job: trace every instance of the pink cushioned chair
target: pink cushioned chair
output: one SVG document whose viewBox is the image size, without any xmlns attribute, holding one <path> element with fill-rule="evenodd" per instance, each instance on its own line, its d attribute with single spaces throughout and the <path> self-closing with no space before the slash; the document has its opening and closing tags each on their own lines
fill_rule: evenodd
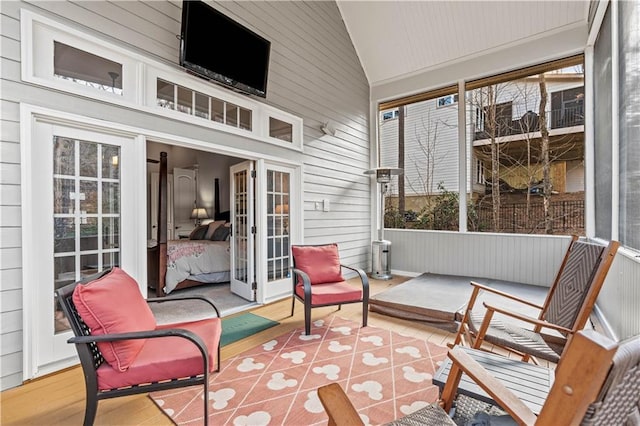
<svg viewBox="0 0 640 426">
<path fill-rule="evenodd" d="M 293 291 L 291 315 L 293 317 L 295 306 L 295 300 L 297 299 L 304 303 L 305 315 L 305 332 L 309 336 L 311 321 L 311 309 L 317 307 L 339 305 L 339 310 L 342 304 L 362 302 L 363 327 L 367 326 L 369 291 L 369 284 L 367 276 L 363 270 L 341 264 L 337 244 L 329 244 L 325 245 L 292 245 L 292 275 Z M 345 281 L 342 275 L 342 267 L 357 272 L 361 281 L 361 287 L 352 286 Z"/>
<path fill-rule="evenodd" d="M 176 296 L 144 300 L 135 280 L 119 268 L 113 268 L 81 281 L 64 286 L 56 291 L 56 296 L 75 336 L 67 341 L 75 344 L 84 374 L 86 389 L 85 426 L 92 425 L 95 419 L 99 400 L 166 389 L 197 385 L 203 385 L 204 413 L 204 424 L 208 425 L 208 386 L 209 372 L 219 371 L 221 324 L 219 312 L 211 300 L 200 296 Z M 199 299 L 211 306 L 211 318 L 196 321 L 162 325 L 157 324 L 147 303 L 166 303 L 187 299 Z"/>
</svg>

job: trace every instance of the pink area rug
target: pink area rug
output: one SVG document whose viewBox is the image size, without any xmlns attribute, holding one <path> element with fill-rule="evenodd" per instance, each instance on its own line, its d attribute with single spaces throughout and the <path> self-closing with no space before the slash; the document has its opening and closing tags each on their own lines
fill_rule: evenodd
<svg viewBox="0 0 640 426">
<path fill-rule="evenodd" d="M 326 425 L 327 417 L 315 391 L 318 387 L 331 382 L 338 382 L 345 390 L 366 424 L 381 424 L 415 411 L 436 400 L 438 396 L 438 388 L 431 383 L 432 376 L 446 356 L 447 348 L 428 343 L 424 340 L 369 326 L 361 329 L 360 324 L 332 316 L 313 323 L 311 336 L 305 336 L 302 327 L 222 362 L 221 373 L 214 373 L 210 380 L 210 399 L 209 425 Z M 203 424 L 202 386 L 151 393 L 151 398 L 177 425 Z"/>
</svg>

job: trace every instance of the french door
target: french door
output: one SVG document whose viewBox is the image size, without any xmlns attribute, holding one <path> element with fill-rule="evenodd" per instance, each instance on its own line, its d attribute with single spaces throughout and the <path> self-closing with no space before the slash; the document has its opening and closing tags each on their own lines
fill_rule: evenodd
<svg viewBox="0 0 640 426">
<path fill-rule="evenodd" d="M 267 303 L 291 295 L 292 287 L 290 270 L 291 264 L 290 246 L 292 242 L 298 239 L 298 178 L 297 169 L 263 162 L 259 162 L 260 169 L 258 186 L 260 197 L 259 234 L 261 244 L 260 249 L 259 286 L 258 296 L 261 303 Z"/>
<path fill-rule="evenodd" d="M 25 293 L 25 313 L 31 318 L 27 322 L 30 332 L 25 333 L 25 346 L 29 348 L 30 365 L 25 361 L 25 377 L 30 378 L 53 371 L 66 363 L 75 362 L 75 347 L 65 342 L 71 335 L 68 323 L 55 300 L 54 291 L 63 286 L 111 267 L 135 264 L 133 232 L 127 233 L 132 224 L 125 225 L 125 207 L 132 201 L 131 189 L 134 179 L 127 180 L 122 165 L 132 161 L 133 139 L 59 125 L 38 122 L 34 126 L 30 148 L 30 157 L 24 166 L 28 167 L 30 200 L 22 200 L 28 204 L 32 220 L 24 222 L 38 225 L 24 231 L 25 249 L 29 259 L 25 259 L 24 289 Z"/>
<path fill-rule="evenodd" d="M 255 301 L 256 278 L 255 273 L 255 229 L 254 220 L 255 216 L 254 179 L 254 164 L 251 160 L 230 167 L 231 196 L 230 209 L 232 228 L 230 241 L 231 259 L 231 277 L 230 286 L 232 292 L 250 301 Z"/>
</svg>

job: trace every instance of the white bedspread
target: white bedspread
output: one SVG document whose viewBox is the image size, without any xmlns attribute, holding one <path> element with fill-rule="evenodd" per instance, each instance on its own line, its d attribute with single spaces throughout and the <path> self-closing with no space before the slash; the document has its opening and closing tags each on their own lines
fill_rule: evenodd
<svg viewBox="0 0 640 426">
<path fill-rule="evenodd" d="M 216 272 L 230 271 L 230 241 L 189 240 L 172 240 L 167 242 L 167 269 L 165 286 L 164 290 L 167 294 L 174 290 L 177 284 L 192 275 L 202 274 Z"/>
</svg>

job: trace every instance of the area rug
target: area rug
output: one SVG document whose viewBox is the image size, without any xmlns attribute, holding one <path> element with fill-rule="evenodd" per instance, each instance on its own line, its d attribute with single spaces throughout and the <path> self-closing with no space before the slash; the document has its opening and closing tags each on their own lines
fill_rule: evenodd
<svg viewBox="0 0 640 426">
<path fill-rule="evenodd" d="M 245 313 L 233 317 L 223 318 L 222 325 L 221 346 L 224 346 L 279 324 L 278 322 L 250 313 Z"/>
<path fill-rule="evenodd" d="M 370 326 L 363 328 L 357 323 L 333 316 L 313 322 L 312 335 L 306 336 L 302 327 L 222 362 L 220 373 L 213 374 L 210 380 L 209 397 L 210 402 L 209 423 L 219 425 L 326 425 L 327 417 L 317 396 L 316 388 L 328 383 L 338 382 L 345 390 L 366 423 L 378 424 L 390 421 L 419 409 L 437 399 L 439 389 L 431 383 L 432 376 L 446 355 L 447 348 L 431 344 L 421 339 Z M 151 398 L 177 425 L 203 425 L 202 386 L 151 393 Z"/>
</svg>

